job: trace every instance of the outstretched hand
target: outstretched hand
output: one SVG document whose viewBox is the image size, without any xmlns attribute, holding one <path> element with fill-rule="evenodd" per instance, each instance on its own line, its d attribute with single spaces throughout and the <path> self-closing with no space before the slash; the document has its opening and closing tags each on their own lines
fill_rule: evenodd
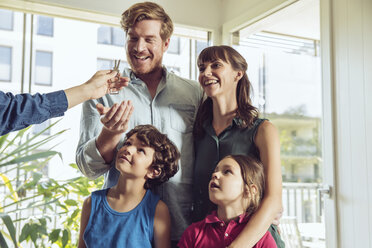
<svg viewBox="0 0 372 248">
<path fill-rule="evenodd" d="M 107 131 L 113 134 L 120 134 L 125 132 L 128 128 L 129 120 L 133 111 L 134 108 L 130 100 L 126 101 L 124 101 L 119 104 L 115 103 L 112 107 L 106 107 L 99 103 L 96 106 L 98 112 L 102 115 L 101 121 L 104 126 L 103 128 Z"/>
<path fill-rule="evenodd" d="M 123 87 L 128 86 L 129 80 L 129 78 L 125 77 L 121 77 L 120 73 L 116 71 L 108 70 L 100 70 L 102 71 L 98 71 L 83 85 L 85 85 L 89 93 L 90 97 L 90 99 L 96 99 L 101 97 L 108 93 L 110 89 L 114 89 L 116 91 L 120 91 Z"/>
</svg>

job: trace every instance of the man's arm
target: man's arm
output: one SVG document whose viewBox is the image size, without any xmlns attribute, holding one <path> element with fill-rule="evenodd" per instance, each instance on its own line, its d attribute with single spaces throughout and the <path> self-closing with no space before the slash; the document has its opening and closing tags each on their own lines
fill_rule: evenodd
<svg viewBox="0 0 372 248">
<path fill-rule="evenodd" d="M 229 247 L 253 247 L 267 231 L 270 225 L 282 208 L 282 181 L 280 159 L 280 146 L 278 134 L 276 128 L 272 123 L 266 121 L 259 126 L 255 141 L 260 153 L 260 157 L 264 166 L 265 176 L 265 190 L 264 197 L 257 212 L 253 214 L 246 226 L 239 235 Z"/>
</svg>

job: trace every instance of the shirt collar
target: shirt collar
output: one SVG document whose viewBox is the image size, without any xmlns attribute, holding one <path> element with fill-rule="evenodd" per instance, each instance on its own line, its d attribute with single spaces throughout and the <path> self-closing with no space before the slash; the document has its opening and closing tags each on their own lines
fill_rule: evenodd
<svg viewBox="0 0 372 248">
<path fill-rule="evenodd" d="M 130 82 L 133 83 L 139 83 L 143 82 L 142 80 L 135 75 L 131 68 L 127 67 L 129 68 L 124 68 L 124 73 L 122 74 L 126 75 L 130 78 Z M 170 74 L 165 66 L 163 66 L 162 69 L 163 69 L 162 71 L 163 75 L 161 80 L 159 81 L 163 81 L 165 77 L 166 80 L 164 81 L 167 81 L 170 75 Z"/>
<path fill-rule="evenodd" d="M 205 218 L 205 223 L 210 224 L 222 222 L 218 217 L 217 215 L 217 211 L 213 211 L 212 213 Z M 248 213 L 244 213 L 240 215 L 239 214 L 238 221 L 239 224 L 248 222 L 249 218 L 250 217 L 246 214 Z"/>
<path fill-rule="evenodd" d="M 215 136 L 215 132 L 212 125 L 212 116 L 211 116 L 206 119 L 206 120 L 202 125 L 205 131 L 211 136 Z M 243 124 L 243 120 L 242 119 L 238 117 L 234 117 L 232 123 L 227 129 L 227 130 L 233 127 L 238 127 L 242 125 Z"/>
</svg>

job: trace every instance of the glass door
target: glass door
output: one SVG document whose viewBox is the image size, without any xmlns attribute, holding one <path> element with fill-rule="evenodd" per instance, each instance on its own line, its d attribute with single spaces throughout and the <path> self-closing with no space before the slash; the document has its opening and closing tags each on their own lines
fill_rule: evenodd
<svg viewBox="0 0 372 248">
<path fill-rule="evenodd" d="M 283 205 L 284 211 L 280 227 L 287 247 L 326 247 L 326 235 L 325 222 L 327 212 L 324 211 L 324 200 L 328 195 L 330 187 L 324 184 L 325 171 L 324 154 L 324 125 L 323 91 L 321 67 L 320 40 L 320 21 L 319 0 L 301 0 L 253 24 L 234 33 L 233 42 L 236 49 L 244 56 L 248 63 L 248 75 L 253 86 L 253 99 L 254 105 L 259 107 L 261 117 L 269 119 L 277 128 L 280 136 L 281 148 L 281 158 L 283 182 Z M 332 173 L 331 169 L 326 173 Z"/>
</svg>

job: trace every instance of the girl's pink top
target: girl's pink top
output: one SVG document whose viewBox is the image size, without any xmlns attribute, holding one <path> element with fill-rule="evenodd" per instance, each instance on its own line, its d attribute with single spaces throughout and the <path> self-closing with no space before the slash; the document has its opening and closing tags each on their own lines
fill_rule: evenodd
<svg viewBox="0 0 372 248">
<path fill-rule="evenodd" d="M 198 248 L 224 248 L 229 246 L 240 233 L 248 222 L 249 218 L 246 214 L 240 215 L 236 221 L 231 220 L 227 225 L 217 217 L 216 211 L 214 211 L 203 220 L 198 222 L 194 223 L 187 228 L 183 234 L 178 244 L 179 247 L 184 248 L 189 248 L 193 247 Z M 257 242 L 254 248 L 275 248 L 277 247 L 273 237 L 268 230 L 263 237 Z"/>
</svg>

